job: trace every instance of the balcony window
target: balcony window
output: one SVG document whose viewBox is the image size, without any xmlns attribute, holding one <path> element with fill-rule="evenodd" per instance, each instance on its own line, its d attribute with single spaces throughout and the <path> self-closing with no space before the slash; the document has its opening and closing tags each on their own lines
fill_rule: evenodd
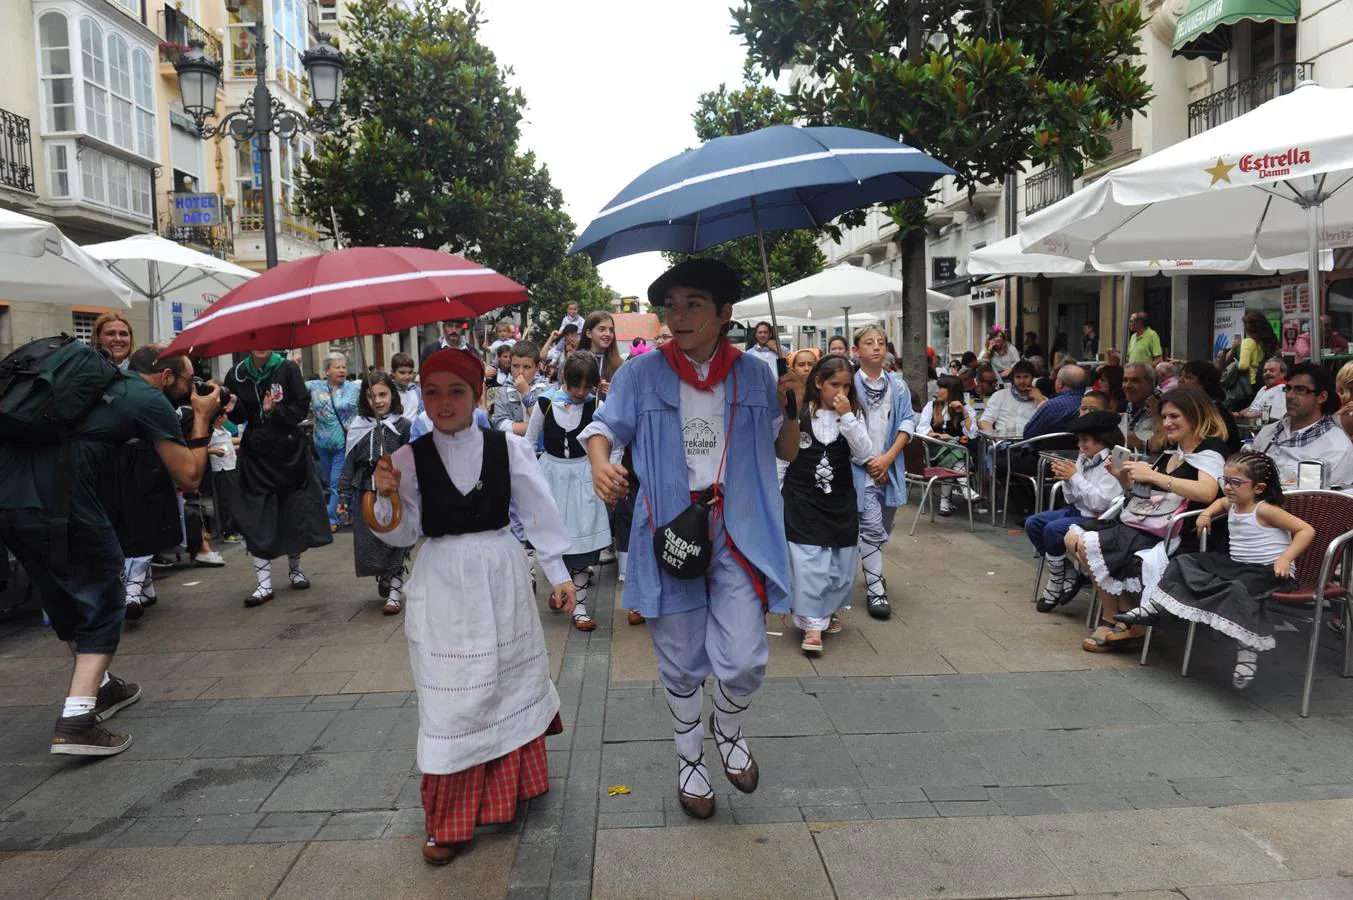
<svg viewBox="0 0 1353 900">
<path fill-rule="evenodd" d="M 80 174 L 80 195 L 77 199 L 90 204 L 104 207 L 114 212 L 149 221 L 151 214 L 151 175 L 146 167 L 109 155 L 87 146 L 81 150 L 78 159 Z M 56 159 L 60 150 L 67 150 L 65 161 L 74 153 L 64 145 L 52 143 L 49 147 L 49 159 Z"/>
<path fill-rule="evenodd" d="M 103 30 L 92 18 L 81 18 L 81 34 L 85 119 L 87 132 L 103 140 L 109 140 L 107 75 L 104 36 Z"/>
<path fill-rule="evenodd" d="M 62 199 L 69 198 L 71 194 L 69 165 L 70 149 L 66 144 L 47 144 L 50 195 L 55 199 Z"/>
<path fill-rule="evenodd" d="M 151 76 L 151 63 L 149 54 L 141 50 L 133 52 L 133 79 L 136 125 L 136 152 L 143 157 L 154 159 L 156 155 L 155 116 L 155 102 Z"/>
<path fill-rule="evenodd" d="M 47 12 L 39 21 L 43 113 L 47 130 L 58 132 L 74 131 L 76 126 L 74 78 L 71 60 L 67 18 L 59 12 Z"/>
</svg>

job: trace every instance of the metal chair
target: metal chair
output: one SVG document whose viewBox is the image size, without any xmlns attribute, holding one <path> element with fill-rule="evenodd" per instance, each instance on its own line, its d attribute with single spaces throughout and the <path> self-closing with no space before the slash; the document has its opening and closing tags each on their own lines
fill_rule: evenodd
<svg viewBox="0 0 1353 900">
<path fill-rule="evenodd" d="M 1342 606 L 1346 622 L 1350 611 L 1347 570 L 1350 557 L 1345 548 L 1353 538 L 1353 497 L 1335 491 L 1315 490 L 1286 493 L 1284 509 L 1314 527 L 1315 535 L 1310 546 L 1296 561 L 1298 587 L 1293 592 L 1274 593 L 1267 608 L 1272 612 L 1310 623 L 1312 628 L 1306 663 L 1300 716 L 1308 717 L 1316 654 L 1319 644 L 1323 612 L 1326 604 Z M 1197 623 L 1190 622 L 1181 673 L 1187 677 Z M 1353 677 L 1353 642 L 1345 638 L 1342 677 Z M 1341 562 L 1345 571 L 1338 582 L 1332 581 L 1335 566 Z"/>
<path fill-rule="evenodd" d="M 1202 513 L 1204 509 L 1182 512 L 1171 517 L 1169 534 L 1173 535 L 1175 526 L 1190 518 L 1195 518 Z M 1148 625 L 1139 661 L 1139 666 L 1145 666 L 1155 626 Z M 1199 550 L 1203 552 L 1207 550 L 1208 532 L 1199 535 Z M 1178 553 L 1179 549 L 1177 546 L 1174 552 L 1168 552 L 1168 556 L 1172 557 Z"/>
<path fill-rule="evenodd" d="M 1011 469 L 1011 461 L 1015 452 L 1022 449 L 1040 450 L 1045 449 L 1065 449 L 1075 446 L 1076 435 L 1065 432 L 1053 432 L 1009 444 L 1000 451 L 1005 454 L 1006 464 L 1005 471 L 1006 475 L 1002 509 L 1002 528 L 1008 527 L 1009 492 L 1012 478 L 1020 478 L 1030 482 L 1031 486 L 1039 482 L 1038 474 L 1027 474 L 1015 472 Z M 1041 507 L 1041 496 L 1036 501 L 1036 507 Z M 1037 463 L 1040 468 L 1043 464 L 1041 458 Z"/>
<path fill-rule="evenodd" d="M 948 467 L 931 465 L 933 455 L 945 450 L 950 451 L 954 450 L 956 445 L 918 433 L 913 435 L 913 442 L 919 442 L 925 453 L 925 465 L 922 476 L 925 481 L 914 520 L 909 534 L 914 535 L 916 527 L 923 512 L 928 497 L 931 501 L 931 522 L 935 520 L 936 502 L 932 492 L 937 483 L 965 484 L 969 476 L 968 472 Z M 966 505 L 971 533 L 975 531 L 973 520 L 973 501 L 966 501 Z"/>
</svg>

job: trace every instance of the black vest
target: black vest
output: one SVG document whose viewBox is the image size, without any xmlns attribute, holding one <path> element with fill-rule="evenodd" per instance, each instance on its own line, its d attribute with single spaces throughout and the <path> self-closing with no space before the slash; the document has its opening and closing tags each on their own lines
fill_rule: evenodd
<svg viewBox="0 0 1353 900">
<path fill-rule="evenodd" d="M 467 494 L 461 494 L 454 485 L 434 443 L 433 434 L 429 433 L 411 443 L 421 499 L 421 529 L 428 538 L 475 533 L 500 529 L 508 526 L 511 489 L 506 433 L 483 429 L 483 457 L 478 481 Z"/>
<path fill-rule="evenodd" d="M 552 413 L 552 402 L 542 397 L 538 402 L 543 416 L 543 444 L 546 453 L 557 458 L 574 459 L 586 457 L 586 450 L 578 440 L 578 435 L 591 423 L 597 403 L 596 398 L 590 398 L 585 401 L 578 426 L 571 431 L 565 431 L 555 419 Z"/>
</svg>

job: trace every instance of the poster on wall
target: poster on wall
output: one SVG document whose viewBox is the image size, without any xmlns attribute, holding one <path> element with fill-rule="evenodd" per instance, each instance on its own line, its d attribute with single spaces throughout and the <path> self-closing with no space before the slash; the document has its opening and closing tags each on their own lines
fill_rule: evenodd
<svg viewBox="0 0 1353 900">
<path fill-rule="evenodd" d="M 1229 300 L 1219 300 L 1214 303 L 1214 323 L 1213 354 L 1214 358 L 1241 341 L 1242 333 L 1242 322 L 1247 303 L 1242 299 L 1231 299 Z"/>
</svg>

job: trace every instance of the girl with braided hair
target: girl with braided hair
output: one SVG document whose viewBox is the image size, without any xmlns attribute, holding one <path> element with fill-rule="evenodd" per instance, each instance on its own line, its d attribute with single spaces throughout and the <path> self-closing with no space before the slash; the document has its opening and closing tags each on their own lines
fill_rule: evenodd
<svg viewBox="0 0 1353 900">
<path fill-rule="evenodd" d="M 1199 515 L 1196 527 L 1199 532 L 1207 531 L 1216 515 L 1227 515 L 1230 551 L 1183 554 L 1172 561 L 1152 595 L 1144 599 L 1140 607 L 1114 616 L 1120 623 L 1135 624 L 1153 622 L 1163 610 L 1190 621 L 1203 623 L 1237 640 L 1238 650 L 1232 685 L 1239 689 L 1247 688 L 1257 673 L 1258 651 L 1273 649 L 1275 641 L 1264 603 L 1274 592 L 1294 588 L 1295 560 L 1309 547 L 1315 532 L 1310 525 L 1282 509 L 1283 497 L 1277 465 L 1265 453 L 1245 449 L 1229 458 L 1220 481 L 1224 494 Z"/>
</svg>

